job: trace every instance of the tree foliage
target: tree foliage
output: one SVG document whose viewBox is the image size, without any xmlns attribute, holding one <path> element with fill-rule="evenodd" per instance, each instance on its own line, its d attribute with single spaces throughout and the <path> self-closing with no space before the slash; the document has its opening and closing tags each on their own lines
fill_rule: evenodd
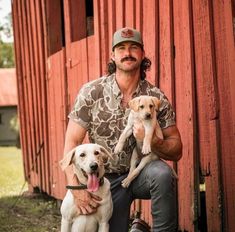
<svg viewBox="0 0 235 232">
<path fill-rule="evenodd" d="M 10 68 L 15 66 L 14 53 L 14 45 L 11 41 L 10 43 L 8 42 L 3 41 L 2 35 L 4 34 L 6 38 L 12 38 L 13 34 L 12 23 L 12 15 L 10 12 L 5 18 L 5 23 L 0 23 L 0 68 Z"/>
<path fill-rule="evenodd" d="M 14 50 L 13 43 L 5 43 L 1 41 L 0 42 L 0 68 L 11 68 L 15 66 L 14 55 Z"/>
</svg>

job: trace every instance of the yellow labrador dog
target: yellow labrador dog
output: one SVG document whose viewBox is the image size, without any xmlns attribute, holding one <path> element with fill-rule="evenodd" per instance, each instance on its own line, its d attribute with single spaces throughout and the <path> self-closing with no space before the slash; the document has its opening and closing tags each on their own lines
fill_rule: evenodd
<svg viewBox="0 0 235 232">
<path fill-rule="evenodd" d="M 129 173 L 126 179 L 123 180 L 122 185 L 124 187 L 128 187 L 132 180 L 136 178 L 145 165 L 153 160 L 159 159 L 156 154 L 151 153 L 151 143 L 153 134 L 155 130 L 158 137 L 163 139 L 162 131 L 159 124 L 157 120 L 157 113 L 159 109 L 160 105 L 160 101 L 157 97 L 147 96 L 143 95 L 145 96 L 140 96 L 133 99 L 129 102 L 129 106 L 131 110 L 128 119 L 127 125 L 122 133 L 120 137 L 117 145 L 116 145 L 114 153 L 116 154 L 122 151 L 125 141 L 133 132 L 133 127 L 134 123 L 140 123 L 144 126 L 145 132 L 145 136 L 143 142 L 137 141 L 137 146 L 134 150 L 131 158 L 130 169 Z M 138 154 L 137 150 L 142 151 L 143 156 L 140 162 L 140 154 Z M 136 167 L 137 163 L 139 165 Z"/>
<path fill-rule="evenodd" d="M 111 196 L 110 187 L 110 183 L 104 176 L 105 171 L 104 167 L 104 163 L 107 162 L 108 157 L 112 158 L 108 151 L 100 145 L 96 144 L 83 144 L 78 146 L 68 153 L 60 163 L 62 170 L 65 170 L 67 166 L 73 164 L 73 170 L 79 181 L 81 189 L 85 189 L 95 195 L 101 197 L 100 205 L 95 213 L 88 215 L 77 215 L 77 208 L 74 202 L 74 198 L 70 190 L 68 190 L 64 199 L 61 206 L 62 221 L 61 222 L 61 232 L 103 232 L 109 232 L 109 226 L 108 222 L 112 214 L 113 206 Z M 71 188 L 75 186 L 67 186 Z"/>
</svg>

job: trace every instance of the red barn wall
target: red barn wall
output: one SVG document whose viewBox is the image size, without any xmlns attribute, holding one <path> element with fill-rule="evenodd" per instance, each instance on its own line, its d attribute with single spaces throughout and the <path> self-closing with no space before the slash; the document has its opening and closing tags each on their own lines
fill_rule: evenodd
<svg viewBox="0 0 235 232">
<path fill-rule="evenodd" d="M 111 51 L 111 38 L 114 31 L 125 26 L 135 27 L 142 32 L 146 55 L 152 60 L 152 66 L 147 76 L 148 80 L 162 89 L 169 98 L 176 111 L 178 127 L 181 133 L 183 144 L 183 158 L 176 164 L 172 164 L 179 174 L 178 191 L 179 231 L 199 231 L 200 223 L 204 216 L 208 231 L 235 231 L 234 213 L 235 209 L 235 109 L 235 66 L 234 31 L 235 3 L 231 0 L 221 1 L 197 0 L 119 0 L 93 0 L 93 18 L 86 18 L 86 1 L 63 0 L 39 1 L 20 0 L 13 2 L 13 17 L 20 115 L 22 148 L 23 152 L 25 176 L 32 191 L 35 187 L 61 200 L 65 193 L 65 178 L 57 163 L 63 155 L 64 138 L 67 122 L 67 115 L 71 108 L 81 85 L 106 73 L 106 65 L 109 60 Z M 142 218 L 151 224 L 150 201 L 141 201 Z M 206 207 L 201 207 L 202 193 L 205 194 Z M 93 32 L 91 26 L 86 30 L 88 24 L 94 23 Z M 137 203 L 132 206 L 132 212 L 138 207 Z"/>
</svg>

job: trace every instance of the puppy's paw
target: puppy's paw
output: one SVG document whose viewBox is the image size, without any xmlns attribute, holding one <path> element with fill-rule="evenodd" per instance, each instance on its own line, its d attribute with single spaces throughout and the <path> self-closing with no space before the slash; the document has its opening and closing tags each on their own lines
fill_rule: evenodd
<svg viewBox="0 0 235 232">
<path fill-rule="evenodd" d="M 151 146 L 149 145 L 144 145 L 142 148 L 142 153 L 143 155 L 147 155 L 147 154 L 151 153 Z"/>
<path fill-rule="evenodd" d="M 128 177 L 126 178 L 122 181 L 122 184 L 121 184 L 123 188 L 128 188 L 131 182 L 129 178 Z"/>
<path fill-rule="evenodd" d="M 123 145 L 120 143 L 118 143 L 115 148 L 114 151 L 115 154 L 117 154 L 121 152 L 123 148 Z"/>
</svg>

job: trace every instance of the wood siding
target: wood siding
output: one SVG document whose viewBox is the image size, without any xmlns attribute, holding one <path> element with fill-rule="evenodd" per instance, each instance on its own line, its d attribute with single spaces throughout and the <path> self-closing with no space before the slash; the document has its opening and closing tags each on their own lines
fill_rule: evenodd
<svg viewBox="0 0 235 232">
<path fill-rule="evenodd" d="M 125 26 L 135 27 L 142 32 L 146 56 L 152 60 L 152 66 L 146 78 L 165 92 L 176 111 L 177 123 L 183 142 L 183 157 L 177 164 L 169 162 L 177 171 L 179 177 L 178 184 L 178 210 L 179 231 L 199 231 L 204 219 L 207 226 L 207 231 L 235 231 L 235 225 L 235 142 L 235 34 L 234 30 L 235 4 L 233 0 L 218 1 L 202 0 L 95 0 L 91 1 L 79 0 L 43 0 L 37 1 L 19 0 L 13 2 L 13 18 L 21 132 L 25 176 L 32 190 L 36 187 L 58 199 L 62 199 L 65 193 L 65 177 L 58 164 L 63 155 L 64 138 L 67 122 L 67 118 L 81 85 L 106 73 L 106 65 L 110 59 L 112 34 L 115 30 Z M 141 201 L 141 217 L 151 225 L 151 208 L 150 201 Z M 93 17 L 87 18 L 87 9 L 93 3 Z M 132 205 L 132 214 L 138 207 L 138 201 Z M 94 33 L 91 26 L 87 30 L 87 24 L 94 25 Z M 204 192 L 206 207 L 202 205 Z M 200 185 L 204 190 L 200 192 Z"/>
</svg>

